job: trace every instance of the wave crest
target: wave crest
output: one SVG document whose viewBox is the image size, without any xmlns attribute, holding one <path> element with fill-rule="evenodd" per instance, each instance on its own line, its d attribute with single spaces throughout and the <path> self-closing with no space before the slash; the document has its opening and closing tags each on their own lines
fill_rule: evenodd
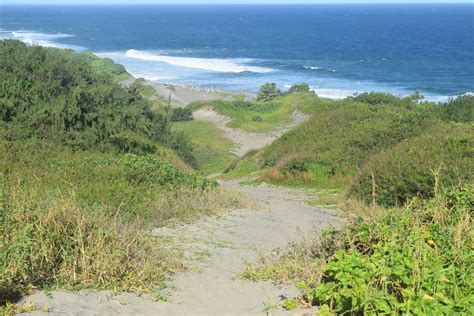
<svg viewBox="0 0 474 316">
<path fill-rule="evenodd" d="M 83 46 L 72 45 L 55 42 L 57 40 L 67 38 L 74 37 L 74 35 L 61 33 L 56 33 L 52 34 L 36 32 L 32 31 L 24 31 L 20 30 L 18 31 L 2 31 L 3 35 L 1 35 L 0 39 L 13 39 L 21 41 L 29 45 L 34 45 L 46 47 L 63 48 L 76 50 L 80 51 L 85 49 Z"/>
<path fill-rule="evenodd" d="M 330 72 L 334 73 L 338 71 L 337 70 L 314 66 L 303 66 L 304 69 L 311 70 L 317 70 Z"/>
<path fill-rule="evenodd" d="M 172 65 L 182 67 L 206 70 L 214 72 L 240 73 L 244 72 L 265 73 L 273 72 L 273 69 L 269 68 L 245 65 L 244 63 L 252 60 L 248 59 L 241 60 L 237 59 L 211 59 L 201 58 L 181 57 L 162 55 L 131 49 L 126 52 L 126 57 L 150 61 L 154 61 L 163 62 Z"/>
</svg>

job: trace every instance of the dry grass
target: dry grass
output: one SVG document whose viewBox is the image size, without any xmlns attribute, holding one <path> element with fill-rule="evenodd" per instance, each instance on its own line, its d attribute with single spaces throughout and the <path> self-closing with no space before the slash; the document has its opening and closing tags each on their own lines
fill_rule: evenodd
<svg viewBox="0 0 474 316">
<path fill-rule="evenodd" d="M 163 191 L 150 208 L 152 213 L 148 215 L 152 222 L 159 225 L 163 225 L 175 222 L 192 221 L 207 215 L 212 215 L 232 210 L 252 207 L 253 205 L 250 201 L 244 198 L 241 194 L 227 190 L 223 188 L 198 189 L 186 188 L 181 188 L 171 191 Z"/>
<path fill-rule="evenodd" d="M 14 185 L 9 188 L 3 187 L 1 198 L 0 211 L 2 222 L 2 236 L 0 264 L 1 285 L 0 296 L 2 302 L 13 299 L 39 287 L 60 287 L 68 289 L 88 288 L 104 288 L 142 293 L 157 293 L 165 280 L 166 274 L 179 266 L 174 257 L 162 250 L 157 242 L 144 234 L 141 223 L 137 220 L 124 225 L 121 219 L 120 209 L 115 210 L 115 216 L 105 215 L 114 213 L 104 207 L 94 208 L 79 206 L 72 191 L 68 197 L 60 197 L 52 195 L 44 195 L 34 188 L 27 189 Z"/>
</svg>

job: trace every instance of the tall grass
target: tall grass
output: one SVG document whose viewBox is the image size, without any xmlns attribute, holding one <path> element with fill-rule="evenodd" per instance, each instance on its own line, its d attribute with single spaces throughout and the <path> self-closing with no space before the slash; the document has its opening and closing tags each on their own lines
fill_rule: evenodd
<svg viewBox="0 0 474 316">
<path fill-rule="evenodd" d="M 181 267 L 176 254 L 163 250 L 158 241 L 146 233 L 149 229 L 169 223 L 194 220 L 202 216 L 244 206 L 245 201 L 239 196 L 219 188 L 216 182 L 207 180 L 192 172 L 184 170 L 164 161 L 159 156 L 76 151 L 44 141 L 16 142 L 1 141 L 0 146 L 0 225 L 2 236 L 0 247 L 0 298 L 3 303 L 25 294 L 36 288 L 60 287 L 69 289 L 88 288 L 110 289 L 140 293 L 159 293 L 167 276 Z"/>
<path fill-rule="evenodd" d="M 80 206 L 73 191 L 66 195 L 48 194 L 35 184 L 27 187 L 21 184 L 21 180 L 16 177 L 0 174 L 1 188 L 0 210 L 2 234 L 0 265 L 0 273 L 1 277 L 0 296 L 2 302 L 26 294 L 34 288 L 57 287 L 76 289 L 84 287 L 105 288 L 143 293 L 157 292 L 163 285 L 166 274 L 178 266 L 178 262 L 161 248 L 158 243 L 145 235 L 142 223 L 138 220 L 123 222 L 121 209 L 109 206 Z"/>
<path fill-rule="evenodd" d="M 363 166 L 351 185 L 350 191 L 352 195 L 369 202 L 373 197 L 376 202 L 382 205 L 404 205 L 406 201 L 415 196 L 426 199 L 434 196 L 435 192 L 434 187 L 449 189 L 456 186 L 461 182 L 474 181 L 474 128 L 466 124 L 440 124 L 431 128 L 419 136 L 408 139 L 393 147 L 382 151 L 370 157 Z M 435 179 L 439 179 L 439 183 L 435 183 Z"/>
</svg>

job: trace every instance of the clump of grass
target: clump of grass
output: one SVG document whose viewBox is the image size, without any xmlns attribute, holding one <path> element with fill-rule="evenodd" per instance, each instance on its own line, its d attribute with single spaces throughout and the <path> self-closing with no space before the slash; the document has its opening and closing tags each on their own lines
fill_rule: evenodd
<svg viewBox="0 0 474 316">
<path fill-rule="evenodd" d="M 253 206 L 249 201 L 239 194 L 222 188 L 210 188 L 205 190 L 193 188 L 183 188 L 165 192 L 152 204 L 151 208 L 160 211 L 151 216 L 153 219 L 153 223 L 159 223 L 166 224 L 176 222 L 187 222 L 195 220 L 206 215 L 215 215 L 229 210 L 245 208 L 249 208 Z"/>
<path fill-rule="evenodd" d="M 20 180 L 3 175 L 1 179 L 1 194 L 0 207 L 2 234 L 0 265 L 1 282 L 0 289 L 0 296 L 2 303 L 28 293 L 34 288 L 53 287 L 60 287 L 68 289 L 76 289 L 86 287 L 145 293 L 157 292 L 163 285 L 166 274 L 178 266 L 176 261 L 153 240 L 145 235 L 139 220 L 123 223 L 121 209 L 110 209 L 106 206 L 96 207 L 80 206 L 72 191 L 67 196 L 48 194 L 35 186 L 23 187 Z"/>
</svg>

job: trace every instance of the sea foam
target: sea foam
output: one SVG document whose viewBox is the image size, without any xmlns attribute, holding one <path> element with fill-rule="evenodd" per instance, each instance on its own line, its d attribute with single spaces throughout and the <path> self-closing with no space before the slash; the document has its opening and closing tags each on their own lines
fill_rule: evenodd
<svg viewBox="0 0 474 316">
<path fill-rule="evenodd" d="M 130 49 L 126 53 L 126 57 L 150 61 L 156 61 L 166 63 L 175 66 L 205 70 L 213 72 L 241 73 L 243 72 L 266 73 L 273 72 L 274 70 L 270 68 L 246 65 L 245 63 L 251 62 L 251 59 L 210 59 L 202 58 L 180 57 L 155 54 L 148 52 Z"/>
<path fill-rule="evenodd" d="M 325 71 L 334 73 L 338 71 L 337 70 L 314 66 L 303 66 L 304 69 L 310 70 L 314 70 Z"/>
<path fill-rule="evenodd" d="M 34 45 L 46 47 L 64 48 L 76 50 L 80 51 L 87 49 L 81 46 L 60 43 L 56 41 L 58 40 L 66 38 L 74 37 L 74 35 L 61 33 L 50 34 L 31 31 L 2 31 L 3 35 L 2 38 L 15 39 L 23 42 L 29 45 Z"/>
</svg>

